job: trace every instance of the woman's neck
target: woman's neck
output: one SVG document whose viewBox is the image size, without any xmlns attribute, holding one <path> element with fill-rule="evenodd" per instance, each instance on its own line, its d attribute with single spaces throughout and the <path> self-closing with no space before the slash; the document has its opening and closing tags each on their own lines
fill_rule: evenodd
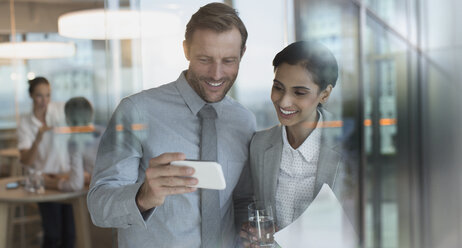
<svg viewBox="0 0 462 248">
<path fill-rule="evenodd" d="M 46 124 L 46 109 L 38 109 L 34 108 L 33 112 L 34 116 L 44 124 Z"/>
<path fill-rule="evenodd" d="M 286 127 L 287 138 L 289 143 L 293 149 L 296 149 L 301 146 L 306 139 L 312 132 L 316 127 L 319 119 L 319 115 L 316 111 L 316 115 L 314 119 L 314 120 L 307 121 L 291 126 Z"/>
</svg>

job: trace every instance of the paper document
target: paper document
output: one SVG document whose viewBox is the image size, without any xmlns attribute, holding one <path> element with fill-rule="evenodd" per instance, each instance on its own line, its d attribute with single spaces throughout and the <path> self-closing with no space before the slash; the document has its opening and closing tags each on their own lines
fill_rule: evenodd
<svg viewBox="0 0 462 248">
<path fill-rule="evenodd" d="M 324 184 L 316 197 L 303 214 L 292 223 L 283 229 L 275 233 L 274 237 L 279 246 L 283 248 L 353 248 L 357 247 L 357 236 L 351 223 L 348 219 L 341 205 L 328 185 Z"/>
</svg>

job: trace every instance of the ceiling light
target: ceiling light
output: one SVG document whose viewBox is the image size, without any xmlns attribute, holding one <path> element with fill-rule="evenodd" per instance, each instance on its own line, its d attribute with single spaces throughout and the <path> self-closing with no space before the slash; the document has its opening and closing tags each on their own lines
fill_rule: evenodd
<svg viewBox="0 0 462 248">
<path fill-rule="evenodd" d="M 15 21 L 14 0 L 10 0 L 10 12 L 11 34 L 11 41 L 9 42 L 0 43 L 0 58 L 9 59 L 33 59 L 54 58 L 58 58 L 72 56 L 75 54 L 75 46 L 73 43 L 40 41 L 41 42 L 30 42 L 26 41 L 22 42 L 15 42 L 16 33 L 15 26 Z"/>
<path fill-rule="evenodd" d="M 58 20 L 58 26 L 59 34 L 66 37 L 97 40 L 116 39 L 136 39 L 142 37 L 148 37 L 168 35 L 178 31 L 180 24 L 180 19 L 175 15 L 170 13 L 154 11 L 118 10 L 93 9 L 87 10 L 72 12 L 60 16 Z"/>
<path fill-rule="evenodd" d="M 12 42 L 0 43 L 0 58 L 13 59 L 34 59 L 57 58 L 73 56 L 75 53 L 76 49 L 74 44 L 70 42 L 67 43 L 63 42 L 44 42 Z"/>
</svg>

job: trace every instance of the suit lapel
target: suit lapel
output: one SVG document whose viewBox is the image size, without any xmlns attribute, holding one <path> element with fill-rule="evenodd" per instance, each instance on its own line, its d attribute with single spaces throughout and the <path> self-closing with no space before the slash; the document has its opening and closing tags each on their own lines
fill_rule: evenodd
<svg viewBox="0 0 462 248">
<path fill-rule="evenodd" d="M 264 162 L 263 171 L 260 173 L 264 176 L 263 183 L 263 189 L 264 197 L 265 201 L 269 201 L 273 206 L 274 211 L 275 209 L 275 200 L 277 184 L 280 166 L 281 157 L 282 153 L 282 140 L 281 133 L 282 131 L 279 125 L 279 128 L 276 128 L 269 143 L 269 145 L 264 154 Z"/>
<path fill-rule="evenodd" d="M 329 147 L 325 146 L 321 146 L 321 151 L 319 157 L 318 165 L 315 184 L 315 188 L 314 197 L 318 194 L 323 184 L 326 183 L 333 189 L 333 184 L 337 171 L 340 158 L 338 153 L 334 151 Z"/>
<path fill-rule="evenodd" d="M 324 126 L 322 127 L 321 138 L 321 144 L 316 177 L 314 197 L 316 197 L 324 183 L 327 183 L 333 191 L 333 183 L 337 174 L 338 167 L 341 159 L 340 153 L 337 152 L 334 148 L 334 144 L 327 139 L 328 133 L 332 131 L 335 128 L 331 127 Z M 324 121 L 329 120 L 328 116 L 325 112 L 321 110 L 323 115 Z"/>
</svg>

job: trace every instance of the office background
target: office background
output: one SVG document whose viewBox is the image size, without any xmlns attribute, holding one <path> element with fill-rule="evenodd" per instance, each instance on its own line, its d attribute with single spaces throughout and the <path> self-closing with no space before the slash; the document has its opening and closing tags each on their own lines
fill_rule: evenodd
<svg viewBox="0 0 462 248">
<path fill-rule="evenodd" d="M 225 1 L 237 8 L 249 31 L 247 48 L 235 86 L 229 94 L 255 113 L 259 130 L 278 123 L 269 97 L 273 76 L 272 60 L 275 54 L 292 41 L 314 38 L 329 47 L 339 61 L 340 77 L 327 108 L 341 122 L 342 130 L 334 139 L 342 139 L 348 144 L 354 166 L 350 174 L 357 186 L 357 222 L 361 224 L 360 234 L 362 247 L 393 248 L 415 247 L 440 248 L 462 247 L 462 139 L 460 129 L 462 122 L 461 85 L 462 67 L 462 15 L 462 1 L 452 0 L 231 0 Z M 182 48 L 185 25 L 192 13 L 209 1 L 197 0 L 137 0 L 15 0 L 15 36 L 12 37 L 10 1 L 0 0 L 0 42 L 19 41 L 70 41 L 76 45 L 76 53 L 72 57 L 53 59 L 0 59 L 0 139 L 14 133 L 18 116 L 31 110 L 31 103 L 27 89 L 27 79 L 37 76 L 46 76 L 52 84 L 52 100 L 63 102 L 74 96 L 85 96 L 94 104 L 97 124 L 105 125 L 121 98 L 136 92 L 173 81 L 187 65 Z M 166 14 L 169 20 L 146 23 L 140 22 L 140 38 L 121 40 L 98 40 L 67 38 L 58 34 L 57 21 L 59 16 L 67 12 L 90 8 L 146 10 Z M 4 141 L 0 146 L 6 147 L 15 143 Z"/>
</svg>

